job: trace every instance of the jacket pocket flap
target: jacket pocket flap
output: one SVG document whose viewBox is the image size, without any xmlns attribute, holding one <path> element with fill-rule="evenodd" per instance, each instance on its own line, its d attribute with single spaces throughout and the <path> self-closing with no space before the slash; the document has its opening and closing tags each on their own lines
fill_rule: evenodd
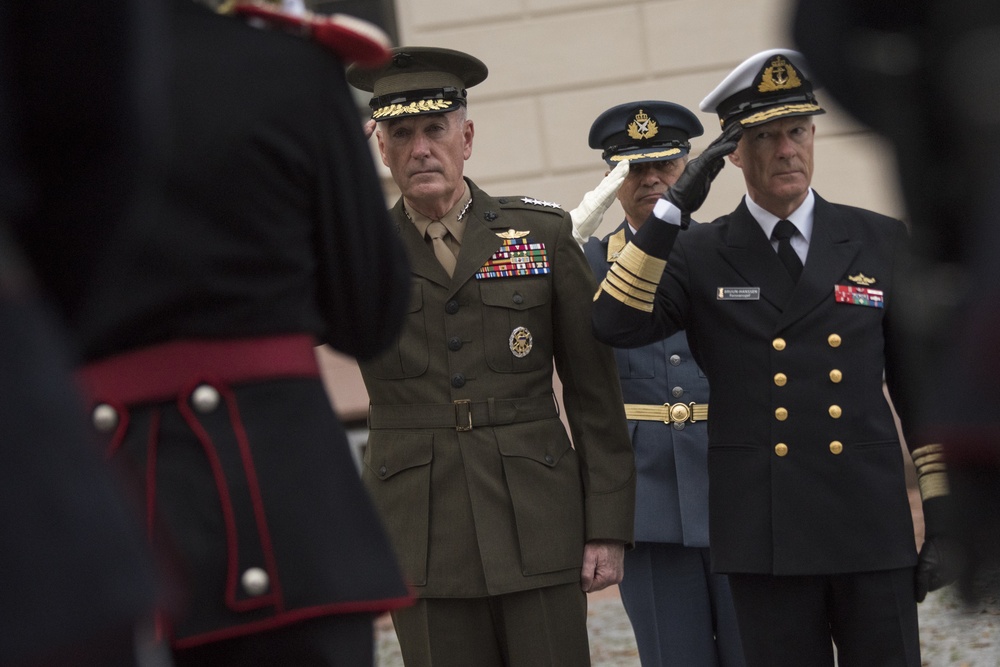
<svg viewBox="0 0 1000 667">
<path fill-rule="evenodd" d="M 429 465 L 433 458 L 433 433 L 404 433 L 397 431 L 371 431 L 363 462 L 378 479 L 387 479 L 401 472 L 412 468 Z"/>
<path fill-rule="evenodd" d="M 541 277 L 535 277 L 531 279 L 505 279 L 480 282 L 480 293 L 483 304 L 488 306 L 508 308 L 514 310 L 524 310 L 546 304 L 550 299 L 550 287 L 548 281 Z"/>
<path fill-rule="evenodd" d="M 499 451 L 503 456 L 527 458 L 549 467 L 555 466 L 570 447 L 567 439 L 556 439 L 545 443 L 530 439 L 509 439 L 499 438 Z"/>
</svg>

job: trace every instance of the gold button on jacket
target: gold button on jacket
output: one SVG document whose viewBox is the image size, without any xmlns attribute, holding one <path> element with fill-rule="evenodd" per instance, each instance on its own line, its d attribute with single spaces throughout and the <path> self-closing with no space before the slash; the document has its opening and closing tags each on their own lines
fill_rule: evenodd
<svg viewBox="0 0 1000 667">
<path fill-rule="evenodd" d="M 902 222 L 856 208 L 828 203 L 814 191 L 814 224 L 802 277 L 793 284 L 744 199 L 732 211 L 708 224 L 693 225 L 672 235 L 636 235 L 635 245 L 649 257 L 668 259 L 657 287 L 653 313 L 630 306 L 603 289 L 593 305 L 595 333 L 607 343 L 634 346 L 683 328 L 712 384 L 709 455 L 712 562 L 718 571 L 792 576 L 911 568 L 916 552 L 900 442 L 893 415 L 883 392 L 883 370 L 894 402 L 904 404 L 900 414 L 909 414 L 905 393 L 894 383 L 900 379 L 898 339 L 888 334 L 901 312 L 898 301 L 907 231 Z M 835 287 L 857 287 L 862 274 L 869 288 L 884 291 L 884 309 L 837 300 Z M 759 298 L 736 301 L 727 297 L 724 288 L 751 287 Z M 841 442 L 841 454 L 834 455 L 829 443 Z M 830 417 L 833 404 L 841 410 L 839 419 Z M 775 443 L 786 445 L 781 457 Z"/>
</svg>

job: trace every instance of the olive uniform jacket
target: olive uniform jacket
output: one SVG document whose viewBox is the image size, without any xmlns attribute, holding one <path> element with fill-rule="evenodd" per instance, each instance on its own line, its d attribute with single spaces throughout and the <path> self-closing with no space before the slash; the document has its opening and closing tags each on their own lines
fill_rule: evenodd
<svg viewBox="0 0 1000 667">
<path fill-rule="evenodd" d="M 693 353 L 710 380 L 712 397 L 709 427 L 710 535 L 714 571 L 782 575 L 832 574 L 900 568 L 915 565 L 916 551 L 899 440 L 893 416 L 883 392 L 883 371 L 893 396 L 898 369 L 889 329 L 895 324 L 894 295 L 907 237 L 903 223 L 862 209 L 828 203 L 816 195 L 814 227 L 804 271 L 795 284 L 744 202 L 731 214 L 684 231 L 653 218 L 637 233 L 634 245 L 648 255 L 669 260 L 656 291 L 652 314 L 624 304 L 610 294 L 605 282 L 593 309 L 597 337 L 617 345 L 641 345 L 686 328 Z M 838 301 L 834 294 L 851 294 L 846 288 L 881 290 L 884 308 L 873 297 Z"/>
<path fill-rule="evenodd" d="M 381 513 L 409 581 L 424 597 L 468 597 L 499 594 L 578 581 L 585 539 L 632 540 L 635 476 L 620 390 L 611 349 L 595 340 L 588 322 L 596 283 L 573 236 L 568 215 L 555 205 L 524 198 L 492 198 L 470 182 L 472 202 L 454 276 L 449 278 L 398 202 L 391 212 L 412 265 L 408 316 L 396 347 L 360 365 L 370 398 L 370 434 L 362 474 Z M 558 414 L 553 394 L 553 361 L 563 385 L 563 399 L 574 444 Z"/>
<path fill-rule="evenodd" d="M 707 423 L 699 411 L 693 420 L 669 423 L 663 420 L 628 420 L 628 426 L 635 453 L 637 475 L 635 541 L 679 544 L 689 547 L 709 547 L 708 518 Z M 692 357 L 685 334 L 680 332 L 669 337 L 638 348 L 614 348 L 625 403 L 662 406 L 668 404 L 708 406 L 709 386 L 705 376 Z M 601 239 L 593 236 L 584 246 L 584 252 L 598 281 L 603 280 L 618 253 L 634 237 L 628 224 L 624 221 L 615 231 Z"/>
</svg>

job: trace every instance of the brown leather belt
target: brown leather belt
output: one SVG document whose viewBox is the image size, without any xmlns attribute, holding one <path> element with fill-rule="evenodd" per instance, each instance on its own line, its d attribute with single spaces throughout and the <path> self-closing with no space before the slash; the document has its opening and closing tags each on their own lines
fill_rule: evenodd
<svg viewBox="0 0 1000 667">
<path fill-rule="evenodd" d="M 693 402 L 688 404 L 680 403 L 656 405 L 634 404 L 624 404 L 627 420 L 637 420 L 660 421 L 668 424 L 675 423 L 706 421 L 708 417 L 708 404 L 698 404 Z"/>
<path fill-rule="evenodd" d="M 553 394 L 541 396 L 509 399 L 488 399 L 484 401 L 459 400 L 441 404 L 369 405 L 368 425 L 370 429 L 453 428 L 458 431 L 470 431 L 474 428 L 527 422 L 557 417 L 560 413 Z"/>
<path fill-rule="evenodd" d="M 131 351 L 95 361 L 78 370 L 77 377 L 86 396 L 92 400 L 112 401 L 125 405 L 169 399 L 198 382 L 223 382 L 229 384 L 281 377 L 319 377 L 319 371 L 314 349 L 314 337 L 305 333 L 246 339 L 186 340 L 173 341 Z"/>
</svg>

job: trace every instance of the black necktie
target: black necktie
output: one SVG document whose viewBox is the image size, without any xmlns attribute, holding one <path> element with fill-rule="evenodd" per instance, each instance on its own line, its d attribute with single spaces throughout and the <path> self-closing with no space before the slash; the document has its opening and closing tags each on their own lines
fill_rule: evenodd
<svg viewBox="0 0 1000 667">
<path fill-rule="evenodd" d="M 778 256 L 794 281 L 799 279 L 803 266 L 801 261 L 798 255 L 792 247 L 790 241 L 791 237 L 796 233 L 796 228 L 793 223 L 787 220 L 780 220 L 775 227 L 772 233 L 772 238 L 778 240 L 778 247 L 777 252 Z"/>
</svg>

